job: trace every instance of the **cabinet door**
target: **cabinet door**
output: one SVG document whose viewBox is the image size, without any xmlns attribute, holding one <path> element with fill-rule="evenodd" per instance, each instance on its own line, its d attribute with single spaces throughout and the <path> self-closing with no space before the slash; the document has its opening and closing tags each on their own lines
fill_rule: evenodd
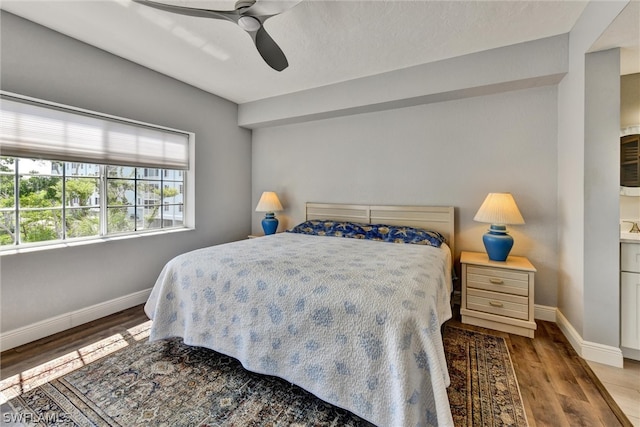
<svg viewBox="0 0 640 427">
<path fill-rule="evenodd" d="M 621 270 L 627 272 L 636 272 L 640 273 L 640 244 L 632 243 L 621 243 Z"/>
<path fill-rule="evenodd" d="M 621 272 L 621 345 L 628 348 L 640 350 L 640 273 L 633 273 Z"/>
</svg>

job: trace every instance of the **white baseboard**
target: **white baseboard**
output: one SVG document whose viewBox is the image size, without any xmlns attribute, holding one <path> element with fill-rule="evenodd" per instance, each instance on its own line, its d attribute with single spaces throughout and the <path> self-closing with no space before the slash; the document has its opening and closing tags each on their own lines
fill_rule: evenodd
<svg viewBox="0 0 640 427">
<path fill-rule="evenodd" d="M 141 291 L 88 307 L 51 318 L 23 327 L 9 331 L 0 334 L 0 350 L 4 351 L 57 333 L 135 306 L 145 303 L 151 293 L 151 288 Z"/>
<path fill-rule="evenodd" d="M 556 314 L 558 326 L 561 330 L 579 356 L 587 360 L 596 362 L 620 368 L 623 368 L 623 355 L 620 348 L 600 344 L 583 340 L 581 336 L 561 312 L 558 309 Z"/>
<path fill-rule="evenodd" d="M 535 304 L 534 307 L 534 318 L 540 320 L 552 322 L 556 323 L 556 314 L 557 308 L 548 306 L 539 305 Z"/>
</svg>

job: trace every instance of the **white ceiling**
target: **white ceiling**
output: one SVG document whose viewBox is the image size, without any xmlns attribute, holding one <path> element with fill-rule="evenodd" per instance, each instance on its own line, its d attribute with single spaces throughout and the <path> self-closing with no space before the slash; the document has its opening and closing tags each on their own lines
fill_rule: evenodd
<svg viewBox="0 0 640 427">
<path fill-rule="evenodd" d="M 268 20 L 264 26 L 288 57 L 289 67 L 281 72 L 274 71 L 263 62 L 247 34 L 233 23 L 174 14 L 157 10 L 126 0 L 96 0 L 54 1 L 2 0 L 1 7 L 10 12 L 235 102 L 242 103 L 316 87 L 512 44 L 569 32 L 586 6 L 584 1 L 480 1 L 380 0 L 305 0 L 283 13 Z M 234 9 L 235 0 L 163 0 L 167 3 L 220 10 Z M 622 33 L 606 43 L 612 43 L 635 30 L 624 27 Z"/>
</svg>

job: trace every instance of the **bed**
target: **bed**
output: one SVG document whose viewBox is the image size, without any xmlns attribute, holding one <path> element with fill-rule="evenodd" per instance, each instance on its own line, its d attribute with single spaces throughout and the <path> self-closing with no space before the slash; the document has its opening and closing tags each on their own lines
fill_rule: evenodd
<svg viewBox="0 0 640 427">
<path fill-rule="evenodd" d="M 441 331 L 442 324 L 452 316 L 450 302 L 454 224 L 453 207 L 351 205 L 306 203 L 306 221 L 294 227 L 293 231 L 199 249 L 176 257 L 164 266 L 145 306 L 146 313 L 152 320 L 151 341 L 180 336 L 187 345 L 205 347 L 238 359 L 246 369 L 263 374 L 278 376 L 307 390 L 326 402 L 346 409 L 378 426 L 453 425 L 446 389 L 449 383 Z M 419 236 L 428 236 L 426 242 Z"/>
</svg>

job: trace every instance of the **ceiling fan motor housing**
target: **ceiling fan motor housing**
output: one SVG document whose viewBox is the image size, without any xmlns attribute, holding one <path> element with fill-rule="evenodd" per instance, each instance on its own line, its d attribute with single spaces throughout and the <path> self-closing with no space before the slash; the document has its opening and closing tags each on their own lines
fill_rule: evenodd
<svg viewBox="0 0 640 427">
<path fill-rule="evenodd" d="M 257 31 L 261 26 L 261 22 L 256 18 L 251 16 L 248 16 L 244 15 L 246 16 L 241 16 L 238 20 L 238 24 L 243 30 L 251 32 Z"/>
</svg>

